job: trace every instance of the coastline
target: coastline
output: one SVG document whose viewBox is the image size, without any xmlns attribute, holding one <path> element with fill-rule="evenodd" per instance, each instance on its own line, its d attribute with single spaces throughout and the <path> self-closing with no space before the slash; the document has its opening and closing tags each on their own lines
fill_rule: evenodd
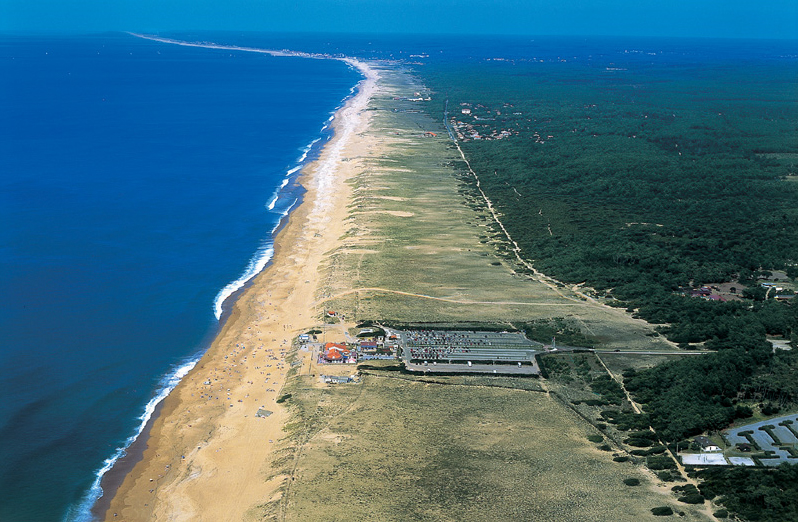
<svg viewBox="0 0 798 522">
<path fill-rule="evenodd" d="M 173 520 L 196 520 L 200 513 L 209 520 L 218 520 L 214 512 L 229 518 L 233 511 L 242 517 L 251 506 L 269 501 L 283 481 L 280 476 L 264 480 L 273 446 L 268 441 L 277 441 L 288 414 L 276 401 L 288 370 L 283 359 L 295 335 L 317 323 L 314 305 L 316 265 L 343 233 L 349 189 L 345 181 L 349 174 L 342 154 L 353 146 L 353 137 L 369 123 L 364 110 L 376 87 L 377 73 L 366 64 L 353 59 L 238 48 L 278 55 L 338 59 L 359 70 L 364 77 L 332 120 L 333 136 L 322 148 L 318 158 L 303 168 L 297 182 L 307 191 L 276 233 L 271 260 L 245 284 L 213 342 L 196 365 L 160 404 L 160 415 L 154 415 L 135 444 L 142 448 L 129 454 L 129 470 L 122 480 L 109 478 L 109 487 L 121 482 L 116 492 L 109 491 L 104 502 L 99 500 L 92 512 L 111 520 L 168 519 Z M 273 412 L 267 419 L 255 417 L 260 407 Z M 219 497 L 232 499 L 220 506 Z M 211 487 L 214 493 L 211 499 L 206 493 Z"/>
<path fill-rule="evenodd" d="M 144 452 L 147 447 L 153 425 L 159 416 L 172 389 L 161 399 L 153 398 L 151 402 L 155 401 L 152 412 L 143 424 L 140 432 L 132 437 L 132 441 L 125 447 L 117 449 L 123 454 L 114 460 L 109 469 L 99 477 L 97 484 L 102 494 L 92 505 L 87 508 L 92 520 L 98 520 L 104 516 L 125 478 L 143 458 Z M 163 378 L 168 381 L 183 367 L 189 364 L 194 367 L 209 349 L 231 315 L 235 303 L 250 287 L 254 279 L 271 264 L 274 253 L 274 244 L 257 250 L 243 275 L 221 289 L 214 300 L 214 310 L 218 322 L 215 328 L 209 332 L 197 353 L 178 366 L 173 373 L 169 373 Z M 267 207 L 272 210 L 279 198 L 280 192 L 290 183 L 303 190 L 297 172 L 308 166 L 304 163 L 313 146 L 322 138 L 317 138 L 305 149 L 297 167 L 290 169 Z M 287 224 L 292 210 L 303 202 L 304 195 L 299 194 L 283 213 L 270 233 L 274 239 Z M 82 510 L 78 508 L 77 513 L 86 513 L 86 507 Z M 92 494 L 93 486 L 87 494 Z M 322 131 L 328 129 L 326 124 Z"/>
</svg>

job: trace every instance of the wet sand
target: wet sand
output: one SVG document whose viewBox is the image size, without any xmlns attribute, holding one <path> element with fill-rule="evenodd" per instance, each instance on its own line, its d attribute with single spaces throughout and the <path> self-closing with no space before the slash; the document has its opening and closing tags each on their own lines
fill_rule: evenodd
<svg viewBox="0 0 798 522">
<path fill-rule="evenodd" d="M 335 116 L 333 139 L 325 146 L 318 160 L 305 168 L 299 182 L 308 190 L 301 205 L 291 213 L 286 227 L 277 235 L 273 260 L 236 302 L 227 321 L 203 358 L 165 400 L 160 414 L 153 422 L 141 459 L 125 477 L 105 514 L 105 520 L 140 520 L 201 521 L 242 520 L 252 508 L 275 499 L 285 476 L 272 476 L 270 461 L 289 415 L 277 401 L 289 368 L 285 359 L 294 337 L 319 323 L 322 311 L 314 307 L 315 294 L 321 282 L 317 269 L 327 252 L 339 245 L 352 189 L 345 181 L 357 173 L 347 159 L 365 154 L 357 135 L 367 129 L 371 118 L 365 110 L 377 87 L 377 73 L 362 62 L 348 61 L 365 75 L 356 94 Z M 259 408 L 273 412 L 269 417 L 257 417 Z"/>
</svg>

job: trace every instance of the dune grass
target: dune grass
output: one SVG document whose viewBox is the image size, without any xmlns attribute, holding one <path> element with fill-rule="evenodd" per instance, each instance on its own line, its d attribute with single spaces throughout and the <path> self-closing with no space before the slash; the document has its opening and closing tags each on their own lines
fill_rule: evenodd
<svg viewBox="0 0 798 522">
<path fill-rule="evenodd" d="M 486 209 L 462 188 L 463 169 L 457 167 L 460 158 L 441 123 L 418 111 L 417 103 L 393 99 L 419 88 L 406 73 L 384 70 L 384 90 L 372 102 L 372 128 L 362 136 L 370 153 L 362 157 L 349 159 L 361 166 L 361 174 L 351 181 L 355 195 L 349 206 L 348 230 L 342 246 L 330 253 L 323 267 L 326 283 L 318 294 L 320 309 L 342 310 L 348 318 L 412 323 L 474 321 L 501 323 L 532 321 L 538 319 L 565 318 L 602 347 L 654 350 L 671 348 L 663 338 L 653 336 L 653 328 L 621 311 L 586 301 L 566 286 L 542 281 L 497 253 L 507 247 Z M 437 133 L 437 137 L 425 137 L 426 130 Z"/>
<path fill-rule="evenodd" d="M 612 453 L 597 450 L 587 437 L 596 433 L 556 401 L 542 392 L 450 383 L 435 384 L 391 377 L 388 372 L 365 375 L 361 384 L 319 388 L 311 376 L 297 377 L 292 386 L 294 397 L 304 397 L 293 404 L 296 422 L 290 426 L 283 472 L 290 474 L 281 500 L 263 507 L 262 518 L 286 520 L 541 520 L 629 521 L 646 519 L 651 508 L 668 501 L 668 495 L 653 488 L 650 475 L 631 463 L 613 463 Z M 630 488 L 622 481 L 636 477 L 643 487 Z M 684 520 L 697 520 L 695 513 L 688 513 Z"/>
</svg>

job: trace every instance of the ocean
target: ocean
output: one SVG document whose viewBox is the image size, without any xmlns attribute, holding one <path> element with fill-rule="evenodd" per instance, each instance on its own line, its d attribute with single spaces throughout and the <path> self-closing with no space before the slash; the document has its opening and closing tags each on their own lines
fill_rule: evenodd
<svg viewBox="0 0 798 522">
<path fill-rule="evenodd" d="M 139 431 L 157 402 L 191 366 L 216 333 L 224 300 L 269 261 L 272 233 L 303 193 L 296 181 L 298 167 L 312 158 L 329 137 L 328 120 L 362 77 L 342 62 L 183 46 L 149 41 L 123 33 L 77 37 L 0 36 L 0 294 L 5 302 L 0 313 L 0 521 L 85 520 L 98 493 L 98 477 Z"/>
<path fill-rule="evenodd" d="M 151 41 L 123 33 L 77 37 L 0 35 L 0 294 L 4 299 L 0 323 L 0 521 L 87 520 L 98 493 L 98 478 L 137 434 L 159 400 L 194 363 L 217 331 L 225 299 L 269 260 L 274 229 L 303 196 L 296 182 L 297 168 L 314 157 L 329 137 L 329 119 L 361 77 L 341 61 L 278 57 L 234 50 L 190 47 Z M 170 34 L 180 40 L 269 49 L 286 49 L 389 60 L 422 76 L 463 71 L 462 64 L 483 63 L 510 68 L 539 62 L 541 82 L 553 68 L 620 69 L 668 83 L 705 73 L 755 76 L 777 70 L 782 81 L 794 81 L 795 42 L 531 37 L 215 34 Z M 443 103 L 443 93 L 432 93 L 436 103 Z"/>
</svg>

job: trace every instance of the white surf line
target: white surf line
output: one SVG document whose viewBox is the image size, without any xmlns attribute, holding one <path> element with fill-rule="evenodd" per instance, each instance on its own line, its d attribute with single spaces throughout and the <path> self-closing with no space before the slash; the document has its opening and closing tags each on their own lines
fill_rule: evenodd
<svg viewBox="0 0 798 522">
<path fill-rule="evenodd" d="M 138 418 L 140 422 L 136 429 L 135 434 L 127 438 L 121 446 L 116 448 L 112 456 L 104 460 L 102 467 L 96 471 L 94 480 L 79 502 L 69 507 L 63 519 L 64 522 L 96 522 L 91 509 L 104 494 L 102 487 L 102 481 L 107 472 L 113 468 L 117 461 L 127 455 L 127 451 L 143 432 L 158 406 L 171 392 L 177 385 L 194 367 L 200 360 L 200 356 L 192 356 L 176 366 L 161 379 L 158 390 L 145 406 L 144 411 Z"/>
<path fill-rule="evenodd" d="M 320 193 L 324 193 L 334 182 L 334 173 L 336 165 L 340 163 L 343 144 L 348 142 L 353 131 L 354 115 L 362 111 L 372 96 L 379 75 L 364 62 L 351 57 L 286 50 L 279 50 L 230 45 L 217 44 L 212 42 L 193 42 L 138 33 L 128 32 L 131 36 L 161 43 L 190 47 L 265 54 L 277 57 L 293 57 L 342 61 L 358 71 L 364 78 L 351 89 L 348 99 L 328 120 L 324 128 L 330 124 L 337 115 L 341 115 L 344 123 L 336 132 L 341 135 L 326 145 L 326 160 L 319 164 L 314 180 Z M 258 249 L 241 276 L 221 289 L 214 300 L 213 309 L 217 321 L 221 319 L 224 303 L 228 298 L 262 271 L 273 256 L 273 246 Z M 299 169 L 305 167 L 304 162 L 310 150 L 320 138 L 315 140 L 306 148 L 298 165 L 289 171 L 280 188 L 284 187 L 288 182 L 288 178 Z M 314 202 L 314 212 L 320 214 L 320 207 L 325 204 L 324 198 L 317 198 Z M 279 188 L 273 199 L 266 204 L 268 210 L 273 210 L 279 195 Z M 282 224 L 282 219 L 288 214 L 286 210 L 277 225 Z"/>
<path fill-rule="evenodd" d="M 161 386 L 146 405 L 135 434 L 127 439 L 122 447 L 117 448 L 112 456 L 104 461 L 102 466 L 95 474 L 95 480 L 78 503 L 69 507 L 64 517 L 64 522 L 91 522 L 95 518 L 91 510 L 103 494 L 101 484 L 104 476 L 125 453 L 132 443 L 140 436 L 154 412 L 157 405 L 164 400 L 185 376 L 201 359 L 201 355 L 193 357 L 163 376 Z M 341 61 L 358 70 L 364 77 L 352 90 L 347 103 L 338 109 L 342 111 L 352 108 L 352 100 L 359 100 L 355 110 L 362 110 L 372 95 L 379 75 L 365 63 L 353 58 L 281 50 L 283 51 L 245 47 L 189 42 L 136 33 L 128 32 L 131 36 L 158 42 L 183 46 L 260 53 L 280 57 L 297 57 L 317 59 L 328 59 Z M 248 266 L 243 275 L 223 288 L 214 301 L 214 312 L 218 321 L 221 316 L 223 303 L 232 293 L 261 272 L 274 253 L 273 244 L 257 251 L 249 262 Z M 281 218 L 271 231 L 272 235 L 299 200 L 295 199 L 293 203 L 283 212 Z M 320 138 L 315 140 L 306 148 L 300 161 L 304 163 L 308 153 Z M 298 169 L 306 165 L 300 164 L 289 172 L 280 188 L 284 187 L 288 178 Z M 345 133 L 348 137 L 352 130 L 347 127 Z M 331 115 L 324 128 L 334 119 Z M 272 210 L 275 202 L 269 204 Z"/>
</svg>

